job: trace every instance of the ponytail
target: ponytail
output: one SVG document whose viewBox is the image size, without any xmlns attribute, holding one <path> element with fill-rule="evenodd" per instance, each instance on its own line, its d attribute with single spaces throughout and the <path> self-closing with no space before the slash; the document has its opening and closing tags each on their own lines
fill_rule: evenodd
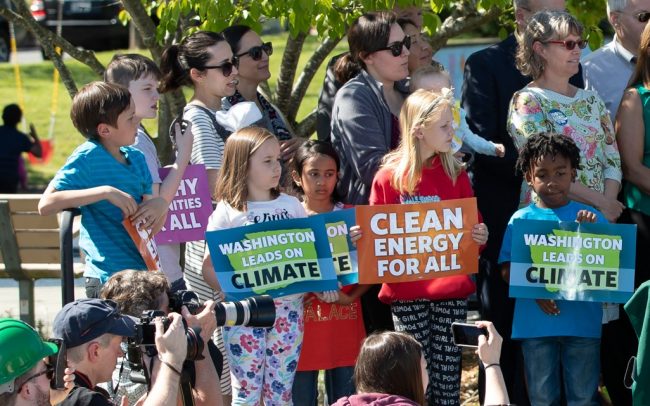
<svg viewBox="0 0 650 406">
<path fill-rule="evenodd" d="M 173 91 L 184 85 L 191 85 L 191 81 L 189 78 L 189 69 L 185 69 L 179 61 L 179 45 L 172 45 L 163 52 L 161 59 L 161 70 L 163 74 L 160 84 L 160 90 L 162 94 L 169 91 Z"/>
<path fill-rule="evenodd" d="M 361 70 L 365 68 L 365 64 L 355 61 L 351 54 L 348 52 L 338 59 L 335 64 L 334 69 L 334 73 L 336 80 L 342 84 L 344 84 L 359 74 Z"/>
<path fill-rule="evenodd" d="M 176 90 L 182 86 L 193 86 L 190 74 L 192 68 L 200 70 L 204 70 L 206 65 L 210 59 L 211 55 L 208 48 L 226 40 L 222 34 L 208 31 L 198 31 L 184 39 L 179 45 L 172 45 L 164 51 L 161 60 L 161 69 L 163 76 L 161 83 L 161 92 Z"/>
</svg>

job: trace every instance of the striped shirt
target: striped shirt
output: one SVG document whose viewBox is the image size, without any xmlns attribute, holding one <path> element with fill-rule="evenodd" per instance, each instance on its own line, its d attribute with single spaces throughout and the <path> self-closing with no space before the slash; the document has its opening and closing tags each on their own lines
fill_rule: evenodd
<svg viewBox="0 0 650 406">
<path fill-rule="evenodd" d="M 191 164 L 204 164 L 207 169 L 220 169 L 223 158 L 223 153 L 225 144 L 223 140 L 228 134 L 218 134 L 214 123 L 216 119 L 214 116 L 215 111 L 210 110 L 213 116 L 211 118 L 203 109 L 194 107 L 190 104 L 184 107 L 183 118 L 192 123 L 192 132 L 194 136 L 191 158 Z"/>
<path fill-rule="evenodd" d="M 215 111 L 210 110 L 212 117 L 208 115 L 206 111 L 188 104 L 184 107 L 183 119 L 190 121 L 192 125 L 192 132 L 194 136 L 191 158 L 191 164 L 204 164 L 207 169 L 217 170 L 221 168 L 225 144 L 223 140 L 230 134 L 219 134 L 214 122 L 216 122 Z M 195 241 L 186 243 L 184 277 L 188 288 L 196 293 L 202 301 L 215 299 L 215 293 L 204 280 L 202 274 L 202 267 L 205 250 L 205 241 Z M 213 340 L 223 355 L 223 370 L 220 380 L 221 391 L 223 395 L 231 395 L 230 367 L 225 356 L 225 348 L 220 329 L 216 329 L 213 336 Z"/>
<path fill-rule="evenodd" d="M 80 190 L 103 186 L 111 186 L 131 195 L 138 205 L 142 200 L 143 196 L 152 194 L 152 181 L 143 154 L 132 147 L 122 147 L 121 150 L 128 163 L 124 164 L 118 162 L 100 143 L 90 140 L 76 148 L 63 167 L 59 170 L 50 184 L 56 191 L 71 190 Z M 146 266 L 138 250 L 122 224 L 123 216 L 120 209 L 106 200 L 80 207 L 81 213 L 80 246 L 86 257 L 84 276 L 98 278 L 103 284 L 112 274 L 125 269 L 144 270 Z"/>
</svg>

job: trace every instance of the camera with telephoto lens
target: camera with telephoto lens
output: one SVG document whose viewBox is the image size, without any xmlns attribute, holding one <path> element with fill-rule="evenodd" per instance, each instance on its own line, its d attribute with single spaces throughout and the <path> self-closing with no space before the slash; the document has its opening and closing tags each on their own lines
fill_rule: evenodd
<svg viewBox="0 0 650 406">
<path fill-rule="evenodd" d="M 239 325 L 253 327 L 272 327 L 275 320 L 275 307 L 273 299 L 267 295 L 263 295 L 244 299 L 245 300 L 234 302 L 224 302 L 216 303 L 214 310 L 217 323 L 217 326 L 235 326 Z M 195 315 L 202 310 L 202 305 L 196 293 L 188 290 L 180 290 L 169 294 L 169 307 L 171 311 L 180 313 L 182 306 L 186 306 L 190 313 Z"/>
<path fill-rule="evenodd" d="M 129 339 L 129 343 L 138 346 L 155 346 L 155 336 L 156 328 L 154 318 L 161 317 L 165 332 L 173 321 L 167 317 L 163 311 L 155 310 L 146 310 L 142 315 L 136 325 L 136 331 L 134 337 Z M 185 320 L 183 319 L 187 344 L 187 352 L 185 358 L 188 361 L 200 360 L 204 358 L 202 354 L 203 352 L 204 343 L 200 335 L 201 328 L 189 328 Z"/>
</svg>

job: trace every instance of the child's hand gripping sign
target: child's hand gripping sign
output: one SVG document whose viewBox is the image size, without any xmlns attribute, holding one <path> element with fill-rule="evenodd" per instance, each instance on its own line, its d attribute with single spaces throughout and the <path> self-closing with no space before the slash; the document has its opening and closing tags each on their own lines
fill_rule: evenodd
<svg viewBox="0 0 650 406">
<path fill-rule="evenodd" d="M 472 238 L 472 227 L 479 223 L 475 197 L 470 199 L 449 200 L 433 203 L 426 203 L 368 206 L 357 206 L 357 222 L 363 231 L 363 236 L 357 243 L 359 262 L 359 283 L 368 284 L 406 282 L 460 274 L 478 273 L 478 245 Z"/>
</svg>

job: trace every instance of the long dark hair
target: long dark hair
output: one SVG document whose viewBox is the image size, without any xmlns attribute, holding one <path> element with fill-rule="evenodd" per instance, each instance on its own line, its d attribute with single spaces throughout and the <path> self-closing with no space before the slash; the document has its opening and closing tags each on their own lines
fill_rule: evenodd
<svg viewBox="0 0 650 406">
<path fill-rule="evenodd" d="M 228 27 L 222 31 L 222 34 L 231 47 L 234 54 L 238 54 L 240 51 L 240 42 L 243 36 L 247 33 L 252 30 L 251 27 L 244 25 L 235 25 Z"/>
<path fill-rule="evenodd" d="M 349 80 L 358 75 L 361 70 L 366 68 L 365 64 L 362 59 L 371 53 L 388 44 L 391 27 L 396 21 L 396 15 L 391 12 L 372 12 L 364 14 L 355 20 L 347 33 L 349 48 L 350 52 L 339 58 L 334 68 L 336 79 L 341 83 L 345 83 Z"/>
<path fill-rule="evenodd" d="M 421 366 L 422 349 L 421 344 L 408 334 L 400 332 L 384 332 L 377 334 L 372 334 L 366 338 L 360 351 L 354 371 L 354 379 L 358 393 L 381 393 L 405 397 L 421 405 L 425 404 L 424 390 L 421 372 Z"/>
<path fill-rule="evenodd" d="M 226 40 L 222 34 L 208 31 L 199 31 L 187 37 L 179 44 L 172 45 L 165 50 L 161 59 L 161 70 L 163 74 L 161 82 L 161 92 L 172 91 L 184 86 L 193 86 L 189 71 L 194 68 L 202 71 L 211 57 L 208 48 Z"/>
<path fill-rule="evenodd" d="M 334 160 L 336 164 L 337 174 L 340 170 L 340 160 L 333 146 L 328 142 L 317 140 L 308 140 L 301 145 L 296 151 L 292 163 L 293 168 L 292 169 L 296 174 L 298 178 L 302 178 L 303 168 L 307 160 L 320 155 L 328 156 Z M 341 197 L 338 192 L 338 188 L 335 188 L 331 196 L 332 201 L 336 203 L 342 201 Z M 297 192 L 303 195 L 304 191 L 294 180 L 293 185 Z"/>
</svg>

